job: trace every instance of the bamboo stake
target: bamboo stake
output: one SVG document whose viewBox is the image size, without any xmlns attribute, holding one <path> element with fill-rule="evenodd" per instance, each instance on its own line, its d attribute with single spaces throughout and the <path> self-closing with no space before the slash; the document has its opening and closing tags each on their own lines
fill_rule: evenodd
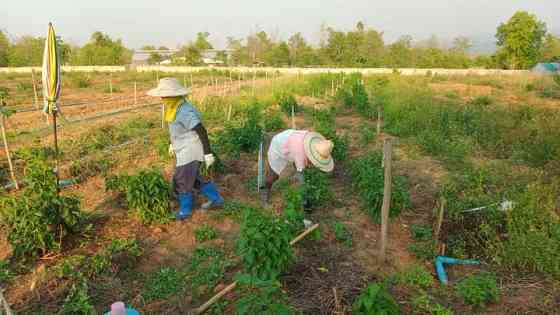
<svg viewBox="0 0 560 315">
<path fill-rule="evenodd" d="M 219 292 L 210 299 L 205 303 L 193 311 L 194 314 L 202 314 L 207 310 L 216 302 L 225 295 L 233 290 L 237 285 L 237 280 Z M 290 243 L 291 246 L 295 245 L 298 242 L 319 227 L 319 224 L 315 224 L 292 240 Z"/>
<path fill-rule="evenodd" d="M 9 168 L 11 177 L 13 182 L 16 189 L 17 190 L 19 190 L 19 186 L 14 171 L 10 152 L 6 135 L 4 123 L 4 116 L 0 114 L 0 126 L 3 140 L 4 144 L 4 148 L 8 161 Z"/>
<path fill-rule="evenodd" d="M 380 256 L 379 256 L 381 261 L 385 261 L 386 257 L 387 237 L 387 231 L 389 222 L 389 211 L 391 203 L 392 173 L 391 174 L 392 162 L 392 143 L 390 138 L 386 138 L 384 142 L 384 165 L 385 169 L 384 174 L 384 191 L 383 202 L 381 211 L 381 215 Z"/>
<path fill-rule="evenodd" d="M 161 107 L 161 128 L 163 129 L 165 126 L 165 105 L 162 104 Z"/>
<path fill-rule="evenodd" d="M 137 102 L 137 83 L 135 80 L 134 85 L 134 103 L 136 106 Z"/>
<path fill-rule="evenodd" d="M 33 68 L 31 72 L 32 78 L 33 89 L 34 95 L 34 104 L 36 109 L 40 108 L 39 107 L 39 102 L 38 98 L 37 85 L 35 79 L 35 72 Z"/>
<path fill-rule="evenodd" d="M 295 112 L 294 105 L 292 105 L 291 110 L 291 115 L 292 129 L 296 130 L 295 117 Z"/>
<path fill-rule="evenodd" d="M 442 198 L 440 202 L 440 209 L 438 215 L 437 221 L 436 222 L 436 226 L 434 232 L 435 241 L 436 240 L 438 240 L 442 225 L 443 221 L 445 208 L 446 202 L 445 198 Z"/>
<path fill-rule="evenodd" d="M 381 132 L 381 121 L 382 117 L 381 108 L 379 105 L 377 113 L 378 114 L 377 117 L 377 134 L 378 136 Z"/>
</svg>

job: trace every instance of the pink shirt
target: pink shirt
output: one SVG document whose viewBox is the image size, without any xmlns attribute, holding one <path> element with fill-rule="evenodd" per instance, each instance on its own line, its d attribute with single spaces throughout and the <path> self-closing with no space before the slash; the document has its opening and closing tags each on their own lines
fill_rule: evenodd
<svg viewBox="0 0 560 315">
<path fill-rule="evenodd" d="M 282 148 L 283 154 L 287 160 L 294 162 L 297 171 L 301 172 L 306 167 L 307 161 L 304 146 L 304 141 L 305 135 L 309 132 L 304 130 L 292 130 L 286 141 L 284 143 Z"/>
</svg>

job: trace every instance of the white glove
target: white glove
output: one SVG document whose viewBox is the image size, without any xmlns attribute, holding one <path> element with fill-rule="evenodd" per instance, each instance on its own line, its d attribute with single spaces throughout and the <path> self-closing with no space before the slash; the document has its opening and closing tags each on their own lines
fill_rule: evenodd
<svg viewBox="0 0 560 315">
<path fill-rule="evenodd" d="M 206 167 L 207 170 L 215 161 L 215 158 L 213 154 L 211 153 L 209 154 L 204 155 L 204 159 Z"/>
<path fill-rule="evenodd" d="M 175 155 L 175 154 L 172 144 L 169 145 L 168 153 L 170 157 L 176 156 Z"/>
</svg>

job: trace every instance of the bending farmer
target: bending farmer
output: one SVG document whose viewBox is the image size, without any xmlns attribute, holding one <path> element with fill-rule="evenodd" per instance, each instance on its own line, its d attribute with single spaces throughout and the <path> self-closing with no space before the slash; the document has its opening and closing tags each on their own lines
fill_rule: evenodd
<svg viewBox="0 0 560 315">
<path fill-rule="evenodd" d="M 331 172 L 334 167 L 334 162 L 331 156 L 333 146 L 333 142 L 324 138 L 321 134 L 309 131 L 288 129 L 274 136 L 271 141 L 267 155 L 269 168 L 266 183 L 266 189 L 262 189 L 261 198 L 264 206 L 268 206 L 271 196 L 271 189 L 273 184 L 279 177 L 289 163 L 294 163 L 297 172 L 295 176 L 299 184 L 303 185 L 304 181 L 303 170 L 311 164 L 318 168 L 324 172 Z"/>
<path fill-rule="evenodd" d="M 224 201 L 220 195 L 215 184 L 204 179 L 199 173 L 200 162 L 204 162 L 206 168 L 210 167 L 216 159 L 210 149 L 207 132 L 201 121 L 201 116 L 198 110 L 184 97 L 191 92 L 182 86 L 176 78 L 162 78 L 156 88 L 148 91 L 148 95 L 161 98 L 165 107 L 165 120 L 168 122 L 171 142 L 170 153 L 176 155 L 176 167 L 173 177 L 173 185 L 179 201 L 180 208 L 176 216 L 179 221 L 191 217 L 193 205 L 193 188 L 200 189 L 201 193 L 210 200 L 202 205 L 203 210 L 219 207 L 223 205 Z"/>
</svg>

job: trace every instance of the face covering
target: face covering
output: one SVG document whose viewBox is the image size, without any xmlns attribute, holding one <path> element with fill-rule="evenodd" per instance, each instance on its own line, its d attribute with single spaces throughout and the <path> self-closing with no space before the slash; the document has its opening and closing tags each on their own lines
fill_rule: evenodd
<svg viewBox="0 0 560 315">
<path fill-rule="evenodd" d="M 162 98 L 162 101 L 165 107 L 165 121 L 169 123 L 173 122 L 176 118 L 177 109 L 182 103 L 185 97 L 181 96 L 176 96 L 178 97 L 168 97 Z"/>
</svg>

